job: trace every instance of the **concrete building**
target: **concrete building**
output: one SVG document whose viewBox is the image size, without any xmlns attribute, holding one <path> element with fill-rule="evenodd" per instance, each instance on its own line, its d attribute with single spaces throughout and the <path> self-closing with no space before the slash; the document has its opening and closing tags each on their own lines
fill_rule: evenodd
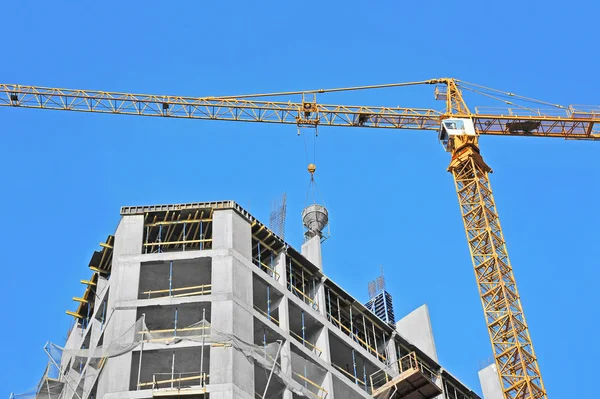
<svg viewBox="0 0 600 399">
<path fill-rule="evenodd" d="M 307 239 L 298 250 L 282 240 L 254 217 L 233 201 L 122 208 L 119 226 L 90 260 L 91 278 L 81 282 L 87 286 L 84 296 L 73 298 L 78 304 L 78 311 L 68 311 L 77 320 L 64 348 L 46 348 L 58 372 L 53 375 L 48 371 L 38 386 L 36 397 L 51 399 L 107 399 L 164 397 L 211 398 L 295 398 L 303 396 L 325 399 L 368 398 L 400 398 L 481 399 L 438 363 L 427 309 L 422 307 L 399 321 L 396 328 L 383 321 L 324 274 L 321 253 L 321 240 L 318 233 Z"/>
</svg>

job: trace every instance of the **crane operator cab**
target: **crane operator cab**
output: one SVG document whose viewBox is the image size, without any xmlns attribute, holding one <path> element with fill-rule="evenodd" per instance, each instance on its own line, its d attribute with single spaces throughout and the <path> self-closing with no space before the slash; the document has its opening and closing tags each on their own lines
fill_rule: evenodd
<svg viewBox="0 0 600 399">
<path fill-rule="evenodd" d="M 457 136 L 464 135 L 477 136 L 472 119 L 449 118 L 442 121 L 438 137 L 441 143 L 447 152 L 453 151 L 453 142 L 452 137 Z"/>
</svg>

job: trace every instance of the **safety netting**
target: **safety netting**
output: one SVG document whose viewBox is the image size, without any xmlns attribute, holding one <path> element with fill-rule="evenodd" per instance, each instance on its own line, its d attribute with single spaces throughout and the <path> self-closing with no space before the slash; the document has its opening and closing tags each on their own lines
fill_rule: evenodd
<svg viewBox="0 0 600 399">
<path fill-rule="evenodd" d="M 186 327 L 160 330 L 149 330 L 142 316 L 120 336 L 106 341 L 110 343 L 92 348 L 66 348 L 49 342 L 44 348 L 49 358 L 48 366 L 41 380 L 36 387 L 19 394 L 11 394 L 11 399 L 92 399 L 96 383 L 108 359 L 118 357 L 136 350 L 143 351 L 143 344 L 152 343 L 153 350 L 165 347 L 177 347 L 180 342 L 193 342 L 207 345 L 231 348 L 243 354 L 248 361 L 265 370 L 265 375 L 270 375 L 271 385 L 278 385 L 291 390 L 294 394 L 311 398 L 324 398 L 327 393 L 321 385 L 326 374 L 325 369 L 290 349 L 290 345 L 283 345 L 281 341 L 265 343 L 258 345 L 244 340 L 233 334 L 221 332 L 204 319 Z M 267 397 L 272 396 L 274 391 L 270 390 Z M 257 392 L 261 397 L 263 392 Z"/>
</svg>

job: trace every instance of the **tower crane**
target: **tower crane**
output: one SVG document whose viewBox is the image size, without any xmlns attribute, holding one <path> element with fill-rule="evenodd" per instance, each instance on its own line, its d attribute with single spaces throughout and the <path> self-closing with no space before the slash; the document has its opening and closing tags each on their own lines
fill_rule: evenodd
<svg viewBox="0 0 600 399">
<path fill-rule="evenodd" d="M 546 393 L 508 255 L 489 179 L 491 170 L 480 154 L 479 137 L 485 135 L 499 135 L 529 137 L 549 137 L 585 140 L 600 140 L 600 107 L 564 106 L 544 102 L 450 78 L 443 78 L 414 82 L 320 90 L 216 97 L 185 97 L 52 88 L 0 83 L 0 106 L 192 119 L 277 123 L 316 128 L 326 126 L 427 130 L 436 131 L 443 148 L 452 155 L 448 170 L 453 176 L 471 257 L 495 360 L 505 399 L 548 399 Z M 443 111 L 422 108 L 350 106 L 321 104 L 316 101 L 316 95 L 324 93 L 414 85 L 435 85 L 435 98 L 446 103 Z M 500 110 L 480 109 L 470 110 L 463 97 L 464 89 L 502 101 L 512 107 Z M 273 97 L 291 98 L 301 95 L 302 101 L 271 101 Z M 537 103 L 551 108 L 546 110 L 525 106 L 520 103 Z"/>
</svg>

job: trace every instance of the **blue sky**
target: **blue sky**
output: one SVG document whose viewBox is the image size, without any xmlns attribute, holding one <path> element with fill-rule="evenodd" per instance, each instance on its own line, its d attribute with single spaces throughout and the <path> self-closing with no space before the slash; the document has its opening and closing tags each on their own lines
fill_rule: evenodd
<svg viewBox="0 0 600 399">
<path fill-rule="evenodd" d="M 0 79 L 4 83 L 163 94 L 224 95 L 389 83 L 449 76 L 555 103 L 598 104 L 596 16 L 600 9 L 594 2 L 520 1 L 496 2 L 355 2 L 124 2 L 13 1 L 0 3 L 4 35 Z M 270 202 L 286 190 L 289 200 L 287 238 L 298 248 L 302 239 L 300 217 L 308 183 L 304 145 L 293 126 L 174 120 L 0 108 L 3 227 L 0 231 L 5 277 L 0 280 L 0 340 L 5 343 L 0 370 L 0 396 L 26 390 L 38 381 L 46 362 L 42 347 L 47 340 L 62 343 L 72 320 L 63 311 L 77 308 L 71 298 L 84 292 L 79 280 L 92 275 L 86 266 L 93 251 L 117 227 L 120 206 L 233 199 L 267 222 Z M 367 299 L 367 281 L 375 278 L 382 264 L 399 317 L 426 302 L 429 306 L 441 364 L 479 393 L 477 370 L 492 356 L 451 176 L 445 171 L 450 159 L 438 144 L 434 133 L 334 128 L 322 128 L 317 141 L 317 183 L 331 214 L 332 237 L 324 245 L 324 271 L 361 301 Z M 492 184 L 531 333 L 549 395 L 554 398 L 591 397 L 597 393 L 585 370 L 595 370 L 600 351 L 597 344 L 599 257 L 597 227 L 600 221 L 595 205 L 600 195 L 600 174 L 596 166 L 600 144 L 548 139 L 482 137 L 481 152 L 494 170 Z M 434 100 L 431 86 L 419 91 L 396 89 L 325 96 L 321 102 L 364 105 L 442 107 Z"/>
</svg>

